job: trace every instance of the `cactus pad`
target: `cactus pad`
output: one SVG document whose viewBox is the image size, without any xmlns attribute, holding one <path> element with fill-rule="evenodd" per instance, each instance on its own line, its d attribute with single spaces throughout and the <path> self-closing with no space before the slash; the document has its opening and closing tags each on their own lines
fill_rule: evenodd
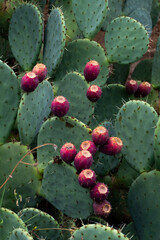
<svg viewBox="0 0 160 240">
<path fill-rule="evenodd" d="M 133 100 L 128 102 L 122 106 L 117 115 L 115 125 L 116 135 L 122 139 L 123 143 L 123 147 L 122 152 L 127 162 L 136 170 L 140 172 L 152 170 L 151 169 L 154 162 L 153 156 L 154 146 L 153 141 L 154 143 L 154 132 L 156 124 L 158 120 L 157 114 L 153 107 L 151 107 L 148 103 L 141 101 L 137 100 Z"/>
<path fill-rule="evenodd" d="M 23 229 L 19 228 L 20 229 L 15 229 L 12 233 L 9 239 L 10 240 L 33 240 L 33 239 L 29 233 Z"/>
<path fill-rule="evenodd" d="M 42 30 L 43 30 L 41 13 L 39 11 L 37 7 L 29 3 L 25 3 L 18 7 L 13 14 L 10 22 L 9 31 L 9 42 L 14 56 L 19 63 L 22 68 L 26 71 L 31 70 L 36 63 L 40 50 L 42 42 Z"/>
<path fill-rule="evenodd" d="M 125 6 L 124 10 L 123 10 L 126 15 L 128 15 L 136 9 L 139 8 L 145 8 L 149 13 L 151 12 L 152 4 L 152 0 L 127 0 L 125 4 Z"/>
<path fill-rule="evenodd" d="M 18 112 L 17 122 L 20 139 L 23 144 L 28 145 L 32 142 L 34 138 L 37 134 L 45 118 L 47 118 L 51 110 L 50 107 L 53 100 L 53 92 L 51 84 L 47 81 L 43 81 L 43 82 L 39 84 L 35 91 L 31 93 L 27 94 L 28 93 L 24 93 L 21 100 Z"/>
<path fill-rule="evenodd" d="M 153 61 L 152 59 L 146 59 L 142 60 L 140 63 L 139 62 L 136 66 L 132 75 L 132 79 L 144 81 L 151 82 L 152 69 L 152 65 Z"/>
<path fill-rule="evenodd" d="M 160 35 L 157 41 L 156 52 L 153 59 L 152 70 L 151 82 L 153 86 L 153 87 L 158 88 L 160 88 L 160 70 L 159 66 L 160 62 Z"/>
<path fill-rule="evenodd" d="M 59 164 L 55 163 L 54 164 L 52 160 L 45 169 L 44 171 L 44 175 L 42 183 L 42 191 L 45 195 L 45 197 L 48 201 L 65 214 L 73 218 L 81 218 L 83 219 L 88 217 L 92 212 L 92 201 L 89 194 L 89 189 L 82 188 L 79 184 L 78 179 L 75 168 L 65 163 Z"/>
<path fill-rule="evenodd" d="M 51 76 L 54 75 L 55 71 L 57 67 L 61 61 L 64 51 L 66 34 L 65 23 L 62 11 L 58 8 L 53 8 L 48 19 L 48 21 L 45 32 L 45 36 L 43 62 L 47 67 L 48 74 Z"/>
<path fill-rule="evenodd" d="M 126 64 L 127 63 L 131 63 L 136 61 L 140 59 L 146 52 L 148 48 L 149 41 L 149 37 L 147 32 L 143 25 L 131 18 L 122 16 L 115 19 L 109 24 L 105 35 L 105 44 L 107 52 L 107 57 L 109 62 Z"/>
</svg>

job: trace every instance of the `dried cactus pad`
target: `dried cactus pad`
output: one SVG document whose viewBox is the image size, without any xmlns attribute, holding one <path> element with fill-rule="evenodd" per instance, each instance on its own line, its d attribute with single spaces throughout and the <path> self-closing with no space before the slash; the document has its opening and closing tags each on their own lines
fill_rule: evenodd
<svg viewBox="0 0 160 240">
<path fill-rule="evenodd" d="M 19 229 L 15 229 L 12 233 L 9 239 L 10 240 L 33 240 L 32 236 L 26 231 L 24 229 L 18 228 Z"/>
<path fill-rule="evenodd" d="M 19 103 L 20 99 L 20 90 L 18 80 L 15 74 L 11 68 L 0 60 L 0 144 L 1 144 L 5 143 L 11 131 L 15 121 Z"/>
<path fill-rule="evenodd" d="M 4 208 L 0 208 L 0 234 L 1 240 L 5 240 L 9 239 L 9 237 L 12 233 L 12 231 L 16 228 L 22 228 L 27 231 L 27 227 L 26 227 L 24 222 L 19 218 L 17 214 L 8 209 Z"/>
<path fill-rule="evenodd" d="M 72 2 L 73 12 L 74 12 L 77 23 L 80 29 L 83 33 L 84 37 L 91 39 L 93 38 L 100 29 L 105 18 L 108 10 L 108 0 L 98 0 L 100 1 L 94 0 L 90 1 L 90 0 L 81 1 L 77 0 L 72 0 Z"/>
<path fill-rule="evenodd" d="M 118 230 L 115 229 L 108 226 L 106 226 L 98 224 L 88 224 L 90 225 L 85 225 L 74 232 L 70 239 L 71 240 L 91 240 L 95 239 L 100 240 L 104 239 L 113 240 L 128 240 L 130 239 Z"/>
<path fill-rule="evenodd" d="M 129 17 L 125 17 L 124 16 L 116 18 L 108 25 L 108 27 L 105 36 L 105 44 L 107 52 L 107 57 L 109 62 L 126 64 L 127 63 L 131 63 L 136 61 L 142 57 L 146 52 L 148 48 L 149 41 L 149 37 L 147 32 L 144 26 L 135 20 Z"/>
<path fill-rule="evenodd" d="M 9 42 L 14 56 L 19 63 L 22 68 L 26 71 L 31 70 L 36 63 L 40 50 L 42 42 L 42 33 L 43 27 L 41 14 L 38 9 L 37 7 L 32 4 L 28 3 L 25 3 L 16 9 L 12 16 L 9 28 Z"/>
<path fill-rule="evenodd" d="M 80 186 L 78 180 L 78 176 L 76 173 L 76 169 L 73 167 L 65 163 L 57 164 L 59 163 L 53 163 L 53 161 L 51 161 L 45 169 L 44 172 L 44 176 L 42 182 L 42 191 L 45 195 L 45 197 L 50 203 L 61 211 L 68 216 L 74 218 L 80 218 L 84 219 L 88 217 L 92 212 L 92 205 L 93 203 L 90 197 L 89 190 L 84 188 Z"/>
</svg>

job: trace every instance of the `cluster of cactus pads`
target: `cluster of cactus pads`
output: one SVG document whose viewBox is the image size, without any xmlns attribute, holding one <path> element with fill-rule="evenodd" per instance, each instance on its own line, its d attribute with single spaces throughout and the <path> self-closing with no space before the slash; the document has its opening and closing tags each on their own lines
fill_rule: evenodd
<svg viewBox="0 0 160 240">
<path fill-rule="evenodd" d="M 160 38 L 158 38 L 156 52 L 153 59 L 142 60 L 137 64 L 132 76 L 128 79 L 130 64 L 140 60 L 150 47 L 149 40 L 153 27 L 157 23 L 160 11 L 160 4 L 158 0 L 45 0 L 34 0 L 30 1 L 20 0 L 0 0 L 0 40 L 1 44 L 0 55 L 0 202 L 0 240 L 37 240 L 41 239 L 52 240 L 130 240 L 160 240 L 159 220 L 160 215 L 160 118 L 159 95 L 160 83 Z M 93 39 L 100 31 L 104 37 L 103 47 Z"/>
</svg>

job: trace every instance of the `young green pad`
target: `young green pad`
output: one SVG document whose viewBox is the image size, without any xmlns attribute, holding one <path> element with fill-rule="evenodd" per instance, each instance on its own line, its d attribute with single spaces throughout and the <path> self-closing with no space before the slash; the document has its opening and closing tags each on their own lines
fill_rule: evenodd
<svg viewBox="0 0 160 240">
<path fill-rule="evenodd" d="M 85 140 L 91 140 L 91 129 L 86 126 L 86 125 L 75 118 L 73 117 L 66 117 L 68 116 L 61 118 L 54 117 L 49 119 L 42 125 L 38 135 L 38 145 L 40 145 L 46 143 L 53 143 L 57 145 L 57 148 L 55 152 L 55 150 L 52 146 L 48 146 L 41 148 L 37 150 L 38 164 L 38 168 L 43 169 L 46 167 L 47 163 L 51 160 L 56 156 L 60 156 L 59 152 L 61 148 L 66 142 L 70 142 L 75 145 L 76 149 L 78 150 L 81 143 Z"/>
<path fill-rule="evenodd" d="M 96 1 L 98 0 L 92 0 L 92 3 L 90 0 L 86 0 L 82 2 L 78 0 L 72 0 L 72 2 L 73 12 L 74 12 L 77 23 L 85 38 L 91 39 L 97 34 L 100 29 L 105 18 L 107 14 L 108 8 L 108 0 L 102 0 Z"/>
<path fill-rule="evenodd" d="M 0 144 L 1 144 L 5 143 L 12 129 L 15 122 L 16 117 L 19 103 L 20 99 L 20 89 L 18 81 L 16 76 L 13 70 L 6 64 L 0 60 L 0 123 L 1 121 L 0 128 Z"/>
<path fill-rule="evenodd" d="M 13 231 L 11 235 L 10 234 L 9 240 L 33 240 L 32 236 L 28 233 L 28 231 L 23 230 L 25 229 L 19 228 L 14 230 Z"/>
<path fill-rule="evenodd" d="M 84 219 L 88 217 L 92 212 L 92 205 L 93 203 L 90 197 L 89 190 L 84 188 L 79 185 L 78 178 L 75 168 L 65 163 L 60 164 L 56 163 L 52 163 L 54 162 L 52 160 L 45 169 L 43 178 L 42 183 L 42 191 L 45 195 L 45 198 L 54 206 L 68 216 L 74 218 L 80 218 Z"/>
<path fill-rule="evenodd" d="M 108 64 L 104 49 L 96 42 L 95 41 L 91 41 L 87 39 L 79 39 L 73 41 L 67 45 L 67 49 L 65 50 L 63 58 L 61 64 L 56 73 L 55 77 L 55 81 L 60 82 L 68 72 L 75 71 L 80 73 L 83 74 L 84 69 L 87 62 L 91 60 L 96 60 L 100 65 L 100 72 L 96 80 L 94 80 L 94 84 L 99 86 L 103 86 L 107 80 L 107 79 L 109 72 L 109 64 Z"/>
<path fill-rule="evenodd" d="M 66 34 L 68 41 L 78 39 L 83 37 L 82 33 L 78 27 L 73 11 L 72 6 L 72 0 L 66 0 L 68 1 L 60 0 L 56 0 L 54 4 L 57 7 L 61 8 L 62 11 L 64 15 L 66 26 L 67 29 Z"/>
<path fill-rule="evenodd" d="M 125 4 L 124 10 L 122 11 L 126 14 L 124 15 L 128 15 L 136 9 L 139 8 L 145 8 L 149 13 L 151 12 L 152 4 L 152 0 L 127 0 Z"/>
<path fill-rule="evenodd" d="M 128 102 L 122 106 L 117 115 L 115 125 L 116 135 L 122 139 L 123 143 L 122 153 L 127 161 L 136 171 L 140 172 L 147 171 L 151 170 L 154 162 L 153 156 L 154 152 L 154 133 L 156 124 L 158 120 L 158 116 L 156 112 L 153 107 L 151 107 L 147 102 L 137 100 L 133 100 Z"/>
<path fill-rule="evenodd" d="M 75 230 L 75 231 L 70 239 L 71 240 L 91 240 L 95 239 L 100 240 L 104 239 L 115 240 L 130 240 L 125 235 L 118 230 L 115 229 L 108 226 L 106 226 L 99 224 L 88 224 L 90 225 L 85 225 L 77 230 Z"/>
<path fill-rule="evenodd" d="M 55 71 L 62 59 L 62 58 L 64 51 L 65 45 L 66 33 L 65 22 L 63 14 L 60 8 L 53 8 L 49 16 L 48 21 L 45 32 L 44 50 L 43 55 L 43 63 L 47 66 L 47 70 L 49 75 L 52 76 L 54 75 Z"/>
<path fill-rule="evenodd" d="M 129 17 L 122 16 L 122 17 L 115 18 L 109 25 L 105 34 L 105 44 L 107 52 L 107 57 L 109 62 L 125 64 L 134 62 L 141 58 L 146 52 L 148 48 L 149 41 L 149 37 L 147 32 L 144 26 L 140 23 L 133 19 Z"/>
<path fill-rule="evenodd" d="M 9 208 L 16 211 L 16 210 L 20 208 L 21 209 L 24 205 L 29 206 L 34 206 L 35 204 L 36 198 L 36 194 L 39 190 L 40 186 L 40 183 L 38 179 L 38 175 L 36 169 L 33 165 L 34 165 L 33 154 L 29 154 L 24 160 L 27 164 L 28 163 L 32 165 L 19 164 L 14 173 L 13 172 L 13 177 L 10 178 L 6 184 L 0 191 L 0 200 L 3 195 L 3 189 L 4 191 L 4 196 L 2 206 L 5 207 Z M 0 167 L 1 185 L 4 182 L 20 159 L 28 152 L 28 150 L 26 146 L 20 145 L 20 143 L 16 142 L 14 143 L 7 143 L 1 146 L 0 147 Z"/>
<path fill-rule="evenodd" d="M 20 228 L 18 227 L 22 228 L 27 231 L 27 227 L 26 227 L 24 222 L 19 218 L 17 214 L 8 209 L 4 208 L 0 208 L 0 234 L 1 240 L 5 240 L 10 238 L 9 237 L 12 233 L 12 231 L 16 228 Z"/>
<path fill-rule="evenodd" d="M 35 208 L 25 208 L 18 213 L 18 215 L 26 224 L 28 229 L 31 233 L 31 235 L 35 236 L 34 233 L 35 232 L 37 236 L 37 238 L 42 238 L 49 240 L 59 240 L 60 238 L 61 230 L 59 229 L 60 227 L 57 222 L 53 217 L 46 213 Z M 45 230 L 46 229 L 48 230 Z"/>
<path fill-rule="evenodd" d="M 95 117 L 98 122 L 102 122 L 106 120 L 111 121 L 109 120 L 114 120 L 119 109 L 123 104 L 123 101 L 128 101 L 130 96 L 129 95 L 126 91 L 125 87 L 119 84 L 109 84 L 109 85 L 102 88 L 102 95 L 95 105 L 95 108 L 94 113 Z"/>
<path fill-rule="evenodd" d="M 144 240 L 148 240 L 159 239 L 159 221 L 156 219 L 159 219 L 160 213 L 160 193 L 159 189 L 160 183 L 160 172 L 155 170 L 152 171 L 147 173 L 142 173 L 133 183 L 130 188 L 128 195 L 128 206 L 134 223 L 135 229 L 137 233 L 138 239 Z"/>
<path fill-rule="evenodd" d="M 29 93 L 24 93 L 21 100 L 19 107 L 17 119 L 18 131 L 19 131 L 20 139 L 23 144 L 27 145 L 31 144 L 34 138 L 37 134 L 45 118 L 47 118 L 51 110 L 51 108 L 50 107 L 54 97 L 53 94 L 52 86 L 51 85 L 48 81 L 44 80 L 43 82 L 39 84 L 37 88 L 32 92 L 28 94 Z"/>
<path fill-rule="evenodd" d="M 93 104 L 89 101 L 86 95 L 89 85 L 81 74 L 74 72 L 70 72 L 72 73 L 68 73 L 60 83 L 57 93 L 57 96 L 62 96 L 66 97 L 70 104 L 68 115 L 73 116 L 81 121 L 86 124 L 88 123 L 89 119 L 89 118 L 93 112 L 94 108 L 93 109 Z"/>
<path fill-rule="evenodd" d="M 42 33 L 43 27 L 41 14 L 36 6 L 33 6 L 35 5 L 29 3 L 25 3 L 18 7 L 13 14 L 10 22 L 9 31 L 9 42 L 14 56 L 19 63 L 22 68 L 26 71 L 31 70 L 36 63 L 40 50 L 42 42 Z"/>
</svg>

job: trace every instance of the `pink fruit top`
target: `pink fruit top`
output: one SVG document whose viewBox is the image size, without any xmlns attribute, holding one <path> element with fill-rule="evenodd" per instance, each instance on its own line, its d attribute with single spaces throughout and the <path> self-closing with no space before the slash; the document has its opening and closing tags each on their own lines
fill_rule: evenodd
<svg viewBox="0 0 160 240">
<path fill-rule="evenodd" d="M 92 133 L 92 138 L 93 142 L 97 145 L 102 145 L 106 143 L 109 138 L 109 134 L 107 129 L 106 128 L 102 126 L 99 126 L 95 128 Z"/>
<path fill-rule="evenodd" d="M 135 97 L 145 97 L 150 93 L 151 89 L 151 84 L 147 82 L 142 82 L 138 87 L 137 91 L 135 93 Z"/>
<path fill-rule="evenodd" d="M 85 169 L 83 170 L 82 170 L 78 177 L 79 184 L 83 187 L 90 188 L 88 187 L 93 187 L 95 185 L 96 181 L 96 175 L 94 171 L 90 169 Z"/>
<path fill-rule="evenodd" d="M 111 205 L 107 200 L 103 200 L 105 201 L 99 203 L 95 202 L 93 204 L 93 208 L 95 215 L 102 217 L 107 217 L 110 213 L 112 209 Z"/>
<path fill-rule="evenodd" d="M 67 162 L 65 163 L 70 163 L 74 161 L 74 157 L 76 156 L 77 152 L 75 146 L 71 143 L 65 143 L 60 150 L 60 155 L 63 161 Z"/>
<path fill-rule="evenodd" d="M 88 150 L 92 155 L 96 155 L 95 154 L 97 150 L 97 148 L 95 144 L 94 143 L 94 142 L 87 140 L 89 141 L 86 141 L 82 142 L 80 146 L 80 150 Z"/>
<path fill-rule="evenodd" d="M 133 80 L 128 80 L 125 85 L 126 86 L 126 90 L 129 94 L 133 94 L 137 91 L 138 87 L 138 85 L 137 81 Z"/>
<path fill-rule="evenodd" d="M 21 88 L 26 92 L 30 92 L 34 91 L 37 87 L 39 83 L 39 82 L 38 78 L 36 74 L 32 72 L 30 72 L 26 73 L 22 78 L 21 83 Z"/>
<path fill-rule="evenodd" d="M 41 64 L 36 64 L 33 69 L 32 72 L 34 72 L 38 77 L 40 83 L 42 81 L 46 78 L 47 74 L 47 68 L 44 64 L 40 63 Z"/>
<path fill-rule="evenodd" d="M 89 82 L 94 80 L 98 77 L 100 70 L 100 66 L 98 62 L 94 60 L 92 60 L 88 62 L 85 66 L 84 71 L 84 75 L 85 79 Z"/>
<path fill-rule="evenodd" d="M 55 97 L 51 104 L 51 109 L 54 115 L 60 117 L 62 117 L 66 115 L 69 110 L 69 103 L 65 97 L 61 96 L 56 96 L 58 97 Z"/>
<path fill-rule="evenodd" d="M 109 191 L 107 186 L 103 183 L 98 183 L 91 189 L 90 194 L 91 198 L 96 201 L 99 202 L 103 201 L 108 197 Z"/>
<path fill-rule="evenodd" d="M 123 143 L 121 139 L 117 137 L 110 137 L 106 144 L 102 146 L 100 146 L 99 151 L 107 155 L 115 155 L 121 152 L 121 151 L 123 147 Z"/>
<path fill-rule="evenodd" d="M 87 97 L 90 101 L 95 102 L 101 97 L 102 93 L 102 91 L 100 87 L 96 85 L 91 85 L 87 90 Z"/>
<path fill-rule="evenodd" d="M 86 150 L 81 150 L 83 151 L 78 152 L 76 156 L 75 155 L 74 163 L 75 167 L 78 172 L 80 172 L 84 169 L 89 169 L 91 166 L 93 162 L 93 158 L 90 152 Z"/>
</svg>

